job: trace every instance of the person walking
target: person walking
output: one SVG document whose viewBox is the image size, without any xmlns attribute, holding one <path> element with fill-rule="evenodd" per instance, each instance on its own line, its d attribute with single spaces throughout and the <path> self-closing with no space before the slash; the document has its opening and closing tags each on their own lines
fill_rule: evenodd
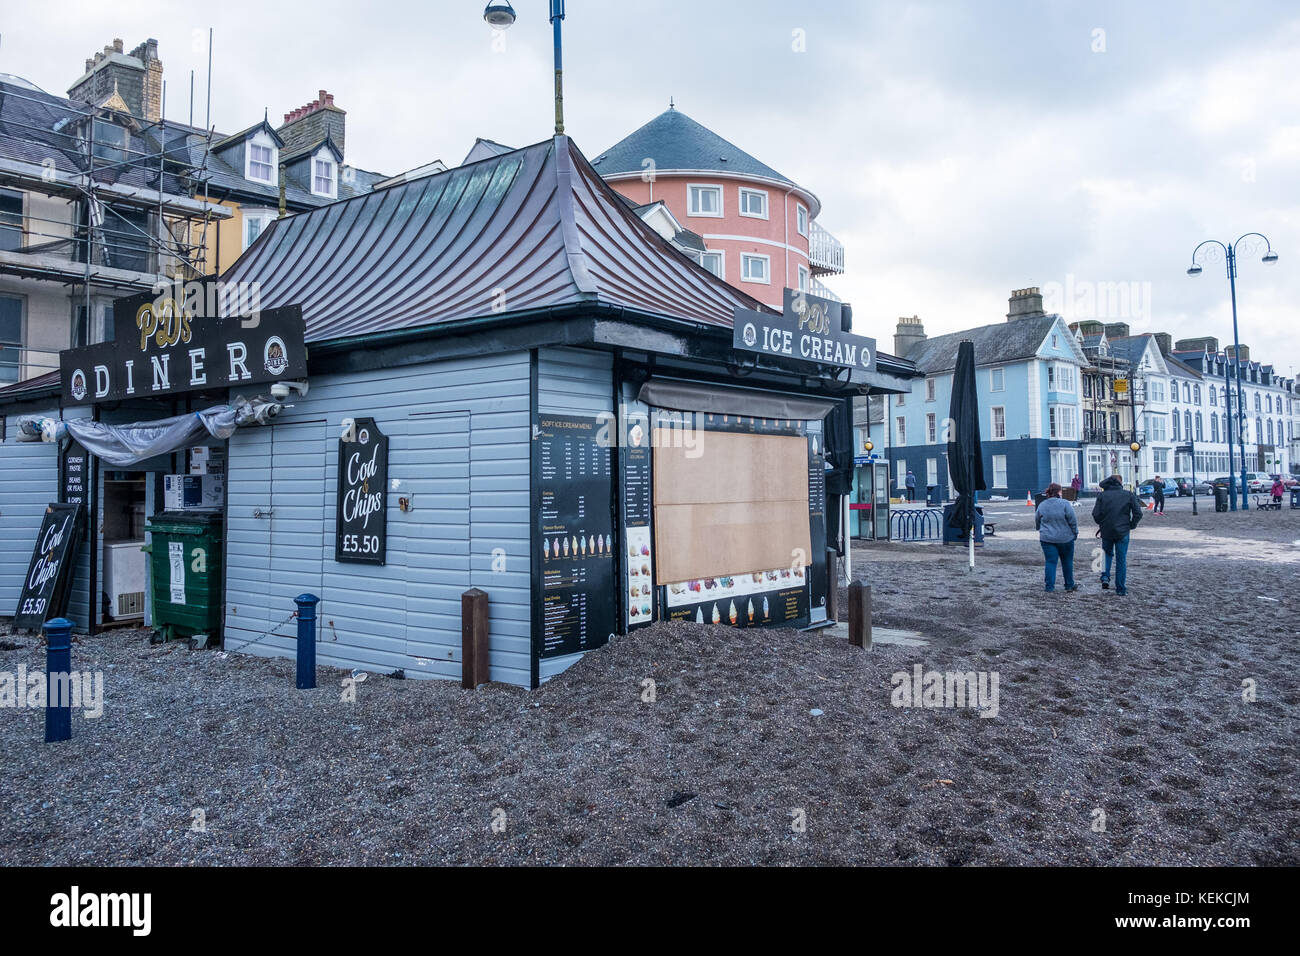
<svg viewBox="0 0 1300 956">
<path fill-rule="evenodd" d="M 1082 490 L 1083 486 L 1083 481 L 1080 474 L 1076 473 L 1071 482 L 1071 487 L 1076 494 Z"/>
<path fill-rule="evenodd" d="M 1094 505 L 1092 516 L 1098 527 L 1097 534 L 1101 539 L 1105 560 L 1105 566 L 1100 578 L 1103 589 L 1108 589 L 1114 560 L 1116 593 L 1121 596 L 1127 595 L 1126 579 L 1127 559 L 1130 532 L 1139 524 L 1143 514 L 1143 505 L 1134 493 L 1124 488 L 1122 476 L 1115 474 L 1101 481 L 1101 492 Z"/>
<path fill-rule="evenodd" d="M 909 503 L 915 500 L 916 479 L 914 473 L 909 469 L 906 474 L 905 481 L 906 492 Z"/>
<path fill-rule="evenodd" d="M 1164 516 L 1165 497 L 1164 493 L 1165 483 L 1157 473 L 1152 483 L 1153 493 L 1153 513 Z"/>
<path fill-rule="evenodd" d="M 1044 580 L 1046 592 L 1054 592 L 1058 562 L 1061 567 L 1066 592 L 1078 591 L 1073 572 L 1075 544 L 1078 534 L 1078 526 L 1073 506 L 1061 497 L 1062 487 L 1053 481 L 1045 490 L 1046 496 L 1036 509 L 1035 524 L 1040 536 L 1040 543 L 1044 556 Z"/>
<path fill-rule="evenodd" d="M 1280 506 L 1285 489 L 1285 487 L 1280 475 L 1274 477 L 1271 489 L 1272 500 L 1274 504 Z"/>
</svg>

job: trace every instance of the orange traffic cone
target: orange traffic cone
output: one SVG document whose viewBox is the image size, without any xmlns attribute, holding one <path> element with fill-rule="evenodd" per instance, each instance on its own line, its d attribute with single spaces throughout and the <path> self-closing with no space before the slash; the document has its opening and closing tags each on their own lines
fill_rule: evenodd
<svg viewBox="0 0 1300 956">
<path fill-rule="evenodd" d="M 1029 507 L 1035 507 L 1032 498 L 1032 489 L 1027 490 L 1027 496 L 1025 504 Z"/>
</svg>

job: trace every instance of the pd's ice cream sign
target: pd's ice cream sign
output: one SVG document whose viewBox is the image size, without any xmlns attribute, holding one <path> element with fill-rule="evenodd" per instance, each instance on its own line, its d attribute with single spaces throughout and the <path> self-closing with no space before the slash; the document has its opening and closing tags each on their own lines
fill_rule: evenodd
<svg viewBox="0 0 1300 956">
<path fill-rule="evenodd" d="M 851 311 L 848 305 L 786 288 L 783 314 L 779 316 L 741 308 L 735 308 L 733 348 L 767 355 L 797 363 L 870 371 L 875 370 L 876 344 L 874 339 L 850 333 Z"/>
<path fill-rule="evenodd" d="M 232 318 L 202 317 L 181 300 L 152 292 L 114 302 L 114 341 L 64 351 L 59 355 L 64 403 L 74 405 L 266 383 L 307 377 L 303 319 L 298 305 L 260 311 L 251 316 Z"/>
</svg>

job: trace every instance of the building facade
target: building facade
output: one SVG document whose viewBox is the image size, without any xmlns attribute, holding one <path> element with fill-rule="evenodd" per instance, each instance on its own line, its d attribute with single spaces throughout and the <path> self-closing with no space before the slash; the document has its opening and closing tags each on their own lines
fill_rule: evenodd
<svg viewBox="0 0 1300 956">
<path fill-rule="evenodd" d="M 914 363 L 918 374 L 909 393 L 884 398 L 883 421 L 869 426 L 873 452 L 889 460 L 894 489 L 901 494 L 908 470 L 915 476 L 918 499 L 933 487 L 942 500 L 953 496 L 947 461 L 947 421 L 957 349 L 962 340 L 971 340 L 975 347 L 980 426 L 987 494 L 1017 498 L 1039 492 L 1053 480 L 1067 486 L 1081 468 L 1081 373 L 1089 364 L 1077 337 L 1061 316 L 1044 313 L 1038 288 L 1013 291 L 1005 322 L 928 338 L 918 317 L 900 319 L 895 337 L 895 354 Z"/>
<path fill-rule="evenodd" d="M 784 287 L 799 289 L 834 299 L 838 298 L 819 278 L 844 272 L 844 251 L 839 241 L 816 222 L 822 206 L 814 194 L 672 107 L 595 158 L 592 164 L 613 188 L 641 208 L 662 203 L 682 228 L 701 237 L 703 248 L 687 252 L 706 269 L 767 305 L 782 309 Z"/>
</svg>

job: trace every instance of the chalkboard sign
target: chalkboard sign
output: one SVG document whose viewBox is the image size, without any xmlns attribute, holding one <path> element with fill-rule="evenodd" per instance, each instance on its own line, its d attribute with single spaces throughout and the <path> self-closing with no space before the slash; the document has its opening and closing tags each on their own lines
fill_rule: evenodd
<svg viewBox="0 0 1300 956">
<path fill-rule="evenodd" d="M 357 419 L 340 441 L 338 467 L 336 523 L 336 560 L 340 562 L 384 565 L 386 560 L 387 474 L 388 438 L 381 433 L 373 418 Z"/>
<path fill-rule="evenodd" d="M 60 502 L 70 504 L 85 504 L 90 476 L 90 457 L 85 448 L 75 441 L 70 441 L 62 451 L 60 463 Z"/>
<path fill-rule="evenodd" d="M 608 426 L 595 418 L 542 414 L 538 419 L 533 445 L 536 473 L 539 477 L 539 512 L 536 516 L 542 590 L 539 658 L 551 658 L 604 646 L 616 628 L 614 547 L 623 546 L 614 539 L 611 484 L 613 451 L 607 438 Z"/>
<path fill-rule="evenodd" d="M 41 630 L 46 620 L 65 614 L 72 573 L 72 565 L 80 541 L 83 504 L 50 503 L 47 508 L 36 542 L 13 622 L 15 628 Z"/>
</svg>

